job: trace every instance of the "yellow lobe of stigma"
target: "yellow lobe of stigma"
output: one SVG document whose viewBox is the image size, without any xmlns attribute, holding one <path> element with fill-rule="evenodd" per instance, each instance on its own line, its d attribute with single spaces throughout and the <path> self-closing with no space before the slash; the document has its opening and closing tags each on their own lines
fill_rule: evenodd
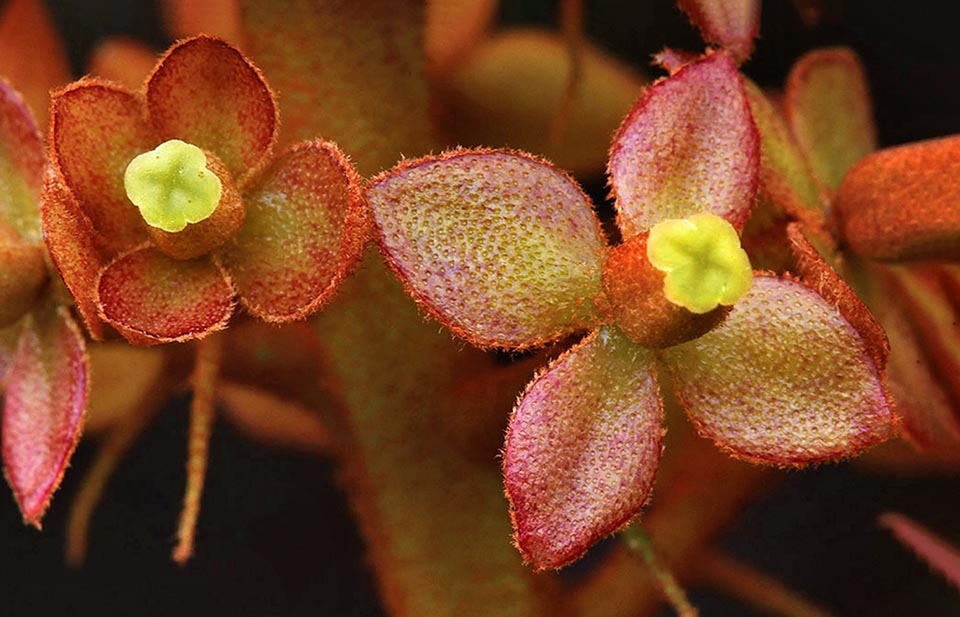
<svg viewBox="0 0 960 617">
<path fill-rule="evenodd" d="M 222 190 L 220 178 L 206 167 L 206 156 L 200 148 L 182 141 L 174 139 L 165 142 L 154 149 L 134 157 L 128 165 L 124 175 L 124 185 L 128 199 L 138 207 L 145 222 L 149 225 L 168 232 L 181 232 L 188 223 L 196 223 L 211 217 L 219 202 Z"/>
<path fill-rule="evenodd" d="M 663 293 L 669 301 L 697 314 L 707 313 L 720 305 L 731 306 L 749 290 L 753 275 L 749 259 L 741 244 L 739 235 L 734 227 L 723 218 L 709 213 L 700 213 L 684 219 L 667 219 L 651 228 L 647 243 L 647 257 L 654 268 L 665 273 Z"/>
</svg>

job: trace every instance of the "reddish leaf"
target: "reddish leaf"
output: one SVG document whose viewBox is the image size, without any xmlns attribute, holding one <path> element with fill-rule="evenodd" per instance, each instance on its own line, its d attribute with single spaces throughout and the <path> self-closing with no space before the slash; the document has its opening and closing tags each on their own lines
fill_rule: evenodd
<svg viewBox="0 0 960 617">
<path fill-rule="evenodd" d="M 845 177 L 836 198 L 835 207 L 842 236 L 855 252 L 871 259 L 898 260 L 937 258 L 956 260 L 960 258 L 960 169 L 960 135 L 882 150 L 863 159 Z"/>
<path fill-rule="evenodd" d="M 0 73 L 21 92 L 41 126 L 46 126 L 50 90 L 67 82 L 71 76 L 66 53 L 43 0 L 9 0 L 0 11 Z"/>
<path fill-rule="evenodd" d="M 608 167 L 618 212 L 618 223 L 626 238 L 639 234 L 663 219 L 685 217 L 705 211 L 721 216 L 740 230 L 746 221 L 756 197 L 760 151 L 759 140 L 736 64 L 728 53 L 717 52 L 696 63 L 685 66 L 674 75 L 657 83 L 647 91 L 623 122 L 614 140 Z"/>
<path fill-rule="evenodd" d="M 679 0 L 678 5 L 689 17 L 691 21 L 701 32 L 705 40 L 729 50 L 739 62 L 745 61 L 753 52 L 753 42 L 759 33 L 760 19 L 760 0 Z"/>
<path fill-rule="evenodd" d="M 92 236 L 103 249 L 114 252 L 130 248 L 146 239 L 145 227 L 138 210 L 128 201 L 123 183 L 125 168 L 134 157 L 156 146 L 159 142 L 142 118 L 142 104 L 137 96 L 118 86 L 86 78 L 52 95 L 51 164 L 60 174 L 95 230 Z"/>
<path fill-rule="evenodd" d="M 3 418 L 2 442 L 5 471 L 25 521 L 39 528 L 40 522 L 61 479 L 78 440 L 82 428 L 88 379 L 83 337 L 65 309 L 38 311 L 26 322 L 10 369 Z"/>
<path fill-rule="evenodd" d="M 183 261 L 174 260 L 151 248 L 139 248 L 120 256 L 104 268 L 96 285 L 102 318 L 116 328 L 134 344 L 151 344 L 200 338 L 225 327 L 233 311 L 233 288 L 221 269 L 208 258 Z"/>
<path fill-rule="evenodd" d="M 885 396 L 882 379 L 862 338 L 831 304 L 800 282 L 763 275 L 755 276 L 752 289 L 733 308 L 723 325 L 698 339 L 663 351 L 664 359 L 672 375 L 679 401 L 703 433 L 736 455 L 759 462 L 796 465 L 848 457 L 891 436 L 893 416 Z"/>
<path fill-rule="evenodd" d="M 278 127 L 278 113 L 275 98 L 260 71 L 237 49 L 224 41 L 206 36 L 199 36 L 176 44 L 167 51 L 147 81 L 146 100 L 150 119 L 162 139 L 179 139 L 215 153 L 229 169 L 242 187 L 245 177 L 250 177 L 266 162 L 276 139 Z"/>
<path fill-rule="evenodd" d="M 42 173 L 46 161 L 43 142 L 32 116 L 20 96 L 4 81 L 0 78 L 0 222 L 11 226 L 25 239 L 32 242 L 39 242 L 41 237 L 38 206 L 42 180 Z"/>
<path fill-rule="evenodd" d="M 504 452 L 504 472 L 507 494 L 511 501 L 517 544 L 524 557 L 539 568 L 558 568 L 579 558 L 592 544 L 626 524 L 644 504 L 652 486 L 661 452 L 662 412 L 651 355 L 627 339 L 614 327 L 603 327 L 554 362 L 528 386 L 511 419 Z"/>
<path fill-rule="evenodd" d="M 955 589 L 960 590 L 960 551 L 940 537 L 906 516 L 893 512 L 884 514 L 879 517 L 880 525 L 890 530 L 900 541 L 911 549 L 933 569 L 940 573 Z"/>
<path fill-rule="evenodd" d="M 244 49 L 250 54 L 282 95 L 284 145 L 320 136 L 338 143 L 352 158 L 363 176 L 369 176 L 393 165 L 401 155 L 414 156 L 426 153 L 436 146 L 426 79 L 423 41 L 424 3 L 419 0 L 379 0 L 320 2 L 313 0 L 240 0 L 241 24 L 246 41 Z"/>
<path fill-rule="evenodd" d="M 368 198 L 386 258 L 410 291 L 433 315 L 459 335 L 479 346 L 519 348 L 540 344 L 589 325 L 596 318 L 592 301 L 599 291 L 605 249 L 598 222 L 585 195 L 574 181 L 550 164 L 527 155 L 488 150 L 456 150 L 440 156 L 404 162 L 374 179 L 368 187 Z"/>
<path fill-rule="evenodd" d="M 876 130 L 873 123 L 872 108 L 865 73 L 856 54 L 847 48 L 833 48 L 813 51 L 800 58 L 793 67 L 787 81 L 785 99 L 786 114 L 793 133 L 806 156 L 817 179 L 831 190 L 836 190 L 850 167 L 862 157 L 876 149 Z"/>
<path fill-rule="evenodd" d="M 238 236 L 224 248 L 223 260 L 233 279 L 242 303 L 253 314 L 268 321 L 287 321 L 302 318 L 318 309 L 334 292 L 343 278 L 358 261 L 367 236 L 367 221 L 360 186 L 361 180 L 350 163 L 335 145 L 325 142 L 307 142 L 297 146 L 277 159 L 260 184 L 245 198 L 246 220 Z"/>
</svg>

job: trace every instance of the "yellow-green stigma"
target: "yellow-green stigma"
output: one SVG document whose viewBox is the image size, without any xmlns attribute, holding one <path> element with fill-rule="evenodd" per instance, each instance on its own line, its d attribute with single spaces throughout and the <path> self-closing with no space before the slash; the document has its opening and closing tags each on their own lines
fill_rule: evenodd
<svg viewBox="0 0 960 617">
<path fill-rule="evenodd" d="M 220 200 L 222 188 L 220 178 L 206 167 L 206 156 L 200 148 L 182 141 L 174 139 L 165 142 L 154 149 L 137 156 L 128 164 L 124 176 L 124 184 L 127 195 L 131 202 L 139 208 L 142 217 L 148 225 L 170 232 L 181 232 L 188 223 L 196 223 L 205 220 L 213 214 Z"/>
<path fill-rule="evenodd" d="M 647 245 L 647 256 L 653 267 L 665 273 L 664 294 L 669 301 L 696 314 L 705 314 L 720 305 L 731 306 L 749 290 L 753 275 L 748 256 L 743 249 L 736 229 L 724 219 L 709 213 L 700 213 L 684 219 L 671 219 L 660 222 L 650 230 Z"/>
</svg>

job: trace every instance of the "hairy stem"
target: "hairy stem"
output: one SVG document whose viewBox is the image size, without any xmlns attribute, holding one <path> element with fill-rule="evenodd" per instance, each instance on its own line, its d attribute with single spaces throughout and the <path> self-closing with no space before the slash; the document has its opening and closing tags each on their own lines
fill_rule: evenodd
<svg viewBox="0 0 960 617">
<path fill-rule="evenodd" d="M 207 464 L 209 443 L 215 412 L 215 401 L 214 394 L 222 353 L 222 337 L 218 334 L 214 334 L 198 342 L 196 362 L 192 378 L 193 394 L 191 409 L 186 470 L 186 489 L 177 533 L 178 543 L 172 554 L 173 560 L 182 565 L 188 561 L 194 552 L 194 540 Z"/>
</svg>

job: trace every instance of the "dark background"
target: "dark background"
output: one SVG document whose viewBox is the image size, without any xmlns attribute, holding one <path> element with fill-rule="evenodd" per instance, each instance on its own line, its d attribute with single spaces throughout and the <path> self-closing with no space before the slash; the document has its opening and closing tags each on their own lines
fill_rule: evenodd
<svg viewBox="0 0 960 617">
<path fill-rule="evenodd" d="M 62 565 L 62 529 L 78 481 L 92 459 L 93 449 L 83 442 L 40 532 L 24 527 L 11 497 L 0 498 L 0 615 L 233 615 L 238 616 L 381 615 L 373 582 L 364 565 L 362 544 L 343 498 L 333 481 L 334 466 L 330 461 L 259 446 L 220 423 L 215 427 L 195 558 L 183 569 L 168 560 L 183 491 L 187 400 L 178 399 L 136 444 L 111 482 L 94 519 L 87 566 L 75 571 Z M 957 510 L 960 484 L 955 478 L 901 479 L 865 474 L 845 464 L 793 473 L 781 488 L 745 512 L 739 524 L 720 541 L 732 554 L 793 586 L 841 616 L 960 615 L 960 596 L 875 525 L 876 515 L 889 509 L 907 513 L 960 544 Z M 861 53 L 870 79 L 883 145 L 960 132 L 960 61 L 953 15 L 944 13 L 950 2 L 907 2 L 825 2 L 825 19 L 816 27 L 804 27 L 788 1 L 766 2 L 758 49 L 744 70 L 763 85 L 778 86 L 798 55 L 817 46 L 846 43 Z M 642 66 L 664 45 L 698 50 L 701 39 L 670 1 L 598 0 L 585 2 L 588 35 L 623 58 Z M 154 5 L 119 1 L 59 0 L 48 2 L 65 36 L 78 75 L 91 45 L 102 35 L 121 33 L 138 37 L 161 49 L 169 43 L 159 28 Z M 506 2 L 502 14 L 510 22 L 552 23 L 557 9 L 552 2 Z M 716 594 L 692 593 L 704 616 L 753 614 L 735 602 Z"/>
</svg>

